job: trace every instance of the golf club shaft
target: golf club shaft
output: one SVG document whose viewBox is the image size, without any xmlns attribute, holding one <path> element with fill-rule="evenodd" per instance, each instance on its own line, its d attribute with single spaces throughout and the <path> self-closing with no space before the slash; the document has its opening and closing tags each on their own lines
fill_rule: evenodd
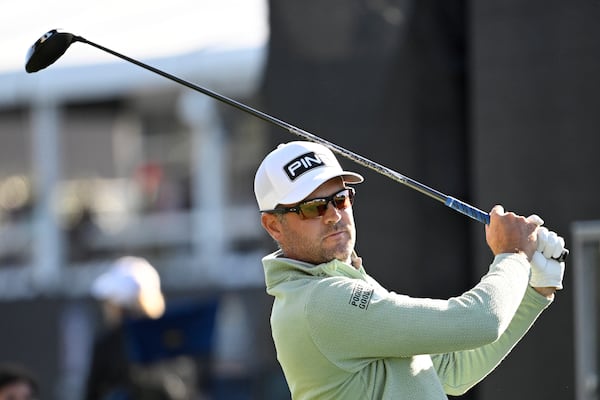
<svg viewBox="0 0 600 400">
<path fill-rule="evenodd" d="M 73 40 L 85 43 L 132 63 L 157 74 L 218 100 L 256 117 L 285 129 L 292 134 L 323 145 L 335 152 L 361 165 L 407 186 L 443 203 L 447 206 L 485 224 L 489 224 L 489 214 L 416 181 L 380 164 L 375 162 L 306 131 L 258 110 L 208 89 L 201 87 L 127 56 L 78 36 L 74 36 Z"/>
<path fill-rule="evenodd" d="M 446 206 L 475 220 L 487 225 L 490 221 L 490 214 L 453 197 L 444 194 L 430 187 L 403 175 L 398 172 L 326 140 L 322 138 L 279 119 L 220 94 L 200 86 L 196 85 L 158 69 L 132 58 L 90 41 L 80 36 L 74 36 L 73 41 L 85 43 L 164 77 L 229 105 L 265 121 L 285 129 L 290 133 L 316 143 L 326 146 L 334 152 L 363 166 L 430 197 L 442 203 Z M 569 253 L 566 248 L 557 261 L 564 261 Z"/>
</svg>

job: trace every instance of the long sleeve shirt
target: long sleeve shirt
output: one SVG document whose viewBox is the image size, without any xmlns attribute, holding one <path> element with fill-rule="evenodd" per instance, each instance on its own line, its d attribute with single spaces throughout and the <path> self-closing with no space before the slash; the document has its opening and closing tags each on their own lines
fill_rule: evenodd
<svg viewBox="0 0 600 400">
<path fill-rule="evenodd" d="M 456 395 L 464 393 L 491 372 L 528 330 L 539 315 L 552 302 L 528 286 L 530 267 L 525 257 L 517 254 L 503 254 L 496 256 L 487 273 L 475 287 L 459 296 L 444 300 L 411 297 L 388 291 L 367 274 L 362 266 L 357 268 L 337 260 L 318 265 L 314 265 L 282 257 L 279 251 L 263 258 L 267 292 L 275 297 L 271 317 L 272 333 L 278 357 L 294 400 L 319 399 L 370 400 L 395 399 L 428 400 L 447 399 L 447 394 Z"/>
</svg>

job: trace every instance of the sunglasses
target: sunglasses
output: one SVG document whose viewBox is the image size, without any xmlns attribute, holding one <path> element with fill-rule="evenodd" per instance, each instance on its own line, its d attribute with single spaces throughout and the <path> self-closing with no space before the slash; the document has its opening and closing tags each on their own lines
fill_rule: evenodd
<svg viewBox="0 0 600 400">
<path fill-rule="evenodd" d="M 326 212 L 330 201 L 336 209 L 343 210 L 349 207 L 353 204 L 355 192 L 354 188 L 349 187 L 328 197 L 316 198 L 304 201 L 299 203 L 295 206 L 291 207 L 281 207 L 266 211 L 267 213 L 282 214 L 293 212 L 299 214 L 304 219 L 311 219 L 323 216 Z"/>
</svg>

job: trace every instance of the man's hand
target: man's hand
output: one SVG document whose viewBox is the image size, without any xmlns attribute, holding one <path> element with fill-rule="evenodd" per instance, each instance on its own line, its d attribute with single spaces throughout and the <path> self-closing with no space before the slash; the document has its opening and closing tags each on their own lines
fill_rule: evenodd
<svg viewBox="0 0 600 400">
<path fill-rule="evenodd" d="M 494 255 L 505 253 L 520 253 L 525 255 L 530 262 L 538 246 L 536 241 L 538 224 L 536 222 L 511 212 L 505 212 L 503 206 L 497 205 L 490 211 L 490 224 L 485 226 L 486 234 L 486 240 Z"/>
<path fill-rule="evenodd" d="M 544 257 L 542 253 L 536 251 L 531 261 L 531 275 L 529 283 L 532 287 L 551 287 L 559 290 L 563 288 L 562 282 L 564 274 L 565 264 L 564 262 L 559 262 L 553 259 Z"/>
<path fill-rule="evenodd" d="M 547 291 L 554 290 L 559 290 L 563 288 L 562 282 L 564 274 L 565 263 L 554 260 L 564 251 L 565 243 L 564 239 L 546 228 L 541 226 L 544 222 L 537 216 L 533 215 L 527 218 L 529 221 L 537 223 L 539 227 L 537 233 L 537 237 L 538 247 L 531 260 L 531 275 L 529 284 L 537 290 L 543 288 Z"/>
</svg>

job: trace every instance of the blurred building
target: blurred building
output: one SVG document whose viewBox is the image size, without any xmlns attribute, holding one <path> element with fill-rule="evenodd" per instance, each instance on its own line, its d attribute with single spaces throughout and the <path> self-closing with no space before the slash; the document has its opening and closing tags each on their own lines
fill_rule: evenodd
<svg viewBox="0 0 600 400">
<path fill-rule="evenodd" d="M 216 298 L 220 300 L 218 333 L 229 343 L 215 342 L 215 372 L 225 377 L 264 373 L 275 364 L 274 358 L 261 350 L 261 341 L 269 348 L 268 311 L 260 258 L 272 248 L 261 228 L 253 194 L 253 178 L 257 162 L 268 149 L 264 124 L 209 97 L 114 57 L 91 62 L 57 63 L 35 74 L 26 74 L 23 68 L 0 72 L 0 262 L 0 315 L 6 328 L 0 329 L 0 359 L 17 360 L 32 366 L 39 376 L 45 398 L 80 399 L 93 333 L 99 322 L 99 312 L 89 297 L 91 283 L 120 255 L 138 255 L 147 258 L 159 271 L 168 300 Z M 264 40 L 252 43 L 243 37 L 240 44 L 207 45 L 166 56 L 146 57 L 141 61 L 195 84 L 256 107 L 266 52 Z M 122 40 L 115 50 L 126 52 L 134 41 Z M 87 52 L 86 46 L 77 43 L 67 53 Z M 94 39 L 111 48 L 98 34 Z M 250 337 L 255 341 L 251 347 L 245 345 Z"/>
<path fill-rule="evenodd" d="M 171 266 L 165 281 L 176 286 L 199 287 L 227 281 L 231 285 L 257 284 L 261 279 L 260 269 L 247 267 L 247 250 L 255 250 L 261 235 L 252 193 L 253 167 L 264 150 L 260 123 L 241 113 L 235 113 L 207 97 L 119 60 L 109 64 L 63 67 L 57 64 L 33 76 L 18 71 L 1 77 L 22 89 L 15 93 L 2 91 L 2 175 L 0 183 L 0 204 L 2 216 L 2 273 L 32 269 L 3 282 L 12 282 L 2 293 L 3 298 L 16 298 L 44 293 L 82 294 L 104 259 L 118 254 L 142 252 L 152 256 L 157 263 Z M 262 49 L 240 49 L 235 51 L 186 54 L 173 59 L 149 60 L 151 64 L 194 82 L 201 82 L 219 92 L 245 101 L 252 101 L 260 76 L 263 54 Z"/>
</svg>

